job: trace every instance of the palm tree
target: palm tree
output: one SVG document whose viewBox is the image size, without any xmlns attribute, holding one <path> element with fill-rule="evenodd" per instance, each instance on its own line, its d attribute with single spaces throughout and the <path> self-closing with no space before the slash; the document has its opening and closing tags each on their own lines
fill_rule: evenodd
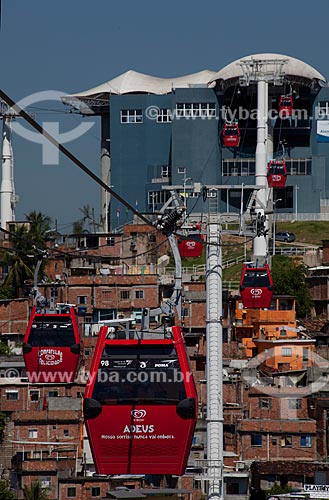
<svg viewBox="0 0 329 500">
<path fill-rule="evenodd" d="M 88 222 L 89 230 L 92 228 L 94 233 L 96 232 L 96 228 L 99 228 L 102 224 L 96 222 L 95 217 L 95 213 L 94 208 L 93 208 L 88 204 L 83 206 L 83 208 L 78 209 L 82 212 L 83 216 L 83 220 L 82 218 L 83 223 Z"/>
<path fill-rule="evenodd" d="M 41 484 L 39 480 L 38 480 L 31 482 L 31 486 L 24 486 L 23 490 L 24 498 L 26 500 L 47 500 L 50 492 L 50 490 L 48 487 L 44 488 Z"/>
<path fill-rule="evenodd" d="M 52 219 L 48 216 L 40 212 L 32 211 L 25 215 L 26 219 L 30 224 L 29 235 L 33 241 L 34 245 L 39 248 L 45 248 L 45 241 L 47 234 L 51 229 Z"/>
<path fill-rule="evenodd" d="M 39 212 L 33 211 L 25 216 L 30 225 L 29 229 L 26 225 L 17 226 L 10 234 L 9 239 L 11 243 L 11 248 L 3 252 L 0 258 L 0 264 L 8 266 L 9 270 L 8 274 L 1 288 L 1 298 L 18 298 L 24 295 L 24 281 L 33 279 L 35 266 L 37 265 L 38 257 L 33 248 L 42 250 L 46 248 L 46 242 L 47 232 L 50 230 L 51 218 Z M 40 274 L 42 274 L 45 264 L 45 258 L 40 269 Z"/>
<path fill-rule="evenodd" d="M 31 253 L 32 245 L 28 229 L 24 226 L 20 226 L 10 233 L 10 239 L 12 247 L 3 253 L 1 257 L 1 264 L 8 267 L 9 271 L 1 288 L 1 292 L 2 298 L 19 298 L 23 293 L 24 281 L 33 278 L 33 271 L 35 263 L 35 259 L 31 259 L 27 256 Z"/>
</svg>

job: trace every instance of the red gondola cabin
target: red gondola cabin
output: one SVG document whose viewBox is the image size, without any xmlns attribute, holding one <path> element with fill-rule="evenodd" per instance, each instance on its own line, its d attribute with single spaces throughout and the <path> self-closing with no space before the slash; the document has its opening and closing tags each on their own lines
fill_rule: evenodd
<svg viewBox="0 0 329 500">
<path fill-rule="evenodd" d="M 270 306 L 273 294 L 273 283 L 272 278 L 268 264 L 264 267 L 252 267 L 244 264 L 240 282 L 240 293 L 243 305 L 246 308 L 269 308 Z"/>
<path fill-rule="evenodd" d="M 29 381 L 36 383 L 70 383 L 74 381 L 75 375 L 79 361 L 80 353 L 80 341 L 77 322 L 75 312 L 73 307 L 68 307 L 66 313 L 40 313 L 38 308 L 34 306 L 23 341 L 23 356 Z"/>
<path fill-rule="evenodd" d="M 199 257 L 202 255 L 204 239 L 203 235 L 199 233 L 191 233 L 185 237 L 179 237 L 178 242 L 178 247 L 181 257 Z"/>
<path fill-rule="evenodd" d="M 182 475 L 185 471 L 197 417 L 197 398 L 195 386 L 190 370 L 184 342 L 179 327 L 175 326 L 166 330 L 166 338 L 146 339 L 130 339 L 134 335 L 134 331 L 113 333 L 114 328 L 102 327 L 100 333 L 86 389 L 84 403 L 84 419 L 97 473 L 102 474 L 169 474 Z M 124 333 L 124 338 L 117 337 Z M 157 337 L 165 335 L 157 333 Z"/>
<path fill-rule="evenodd" d="M 292 96 L 281 95 L 279 102 L 279 114 L 280 118 L 284 118 L 292 116 L 293 112 L 293 100 Z"/>
<path fill-rule="evenodd" d="M 222 133 L 223 139 L 223 145 L 226 147 L 239 147 L 240 141 L 240 130 L 237 122 L 225 122 Z"/>
<path fill-rule="evenodd" d="M 281 188 L 285 187 L 286 183 L 287 173 L 286 165 L 285 161 L 281 159 L 282 160 L 272 160 L 268 163 L 267 178 L 269 187 L 277 188 Z"/>
</svg>

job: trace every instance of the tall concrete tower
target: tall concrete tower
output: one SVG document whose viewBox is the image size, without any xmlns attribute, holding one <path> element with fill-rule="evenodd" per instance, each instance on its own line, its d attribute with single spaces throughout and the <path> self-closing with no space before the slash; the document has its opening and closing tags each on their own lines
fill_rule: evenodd
<svg viewBox="0 0 329 500">
<path fill-rule="evenodd" d="M 11 138 L 12 127 L 11 126 L 12 116 L 3 115 L 3 130 L 2 153 L 2 176 L 0 194 L 0 208 L 1 228 L 6 229 L 6 224 L 15 220 L 15 207 L 16 199 L 14 187 L 14 165 Z"/>
</svg>

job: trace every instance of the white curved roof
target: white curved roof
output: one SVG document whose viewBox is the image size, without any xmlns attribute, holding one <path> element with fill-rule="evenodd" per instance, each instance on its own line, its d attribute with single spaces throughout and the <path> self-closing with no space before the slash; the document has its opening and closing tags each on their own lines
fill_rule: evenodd
<svg viewBox="0 0 329 500">
<path fill-rule="evenodd" d="M 288 61 L 282 67 L 284 74 L 298 77 L 302 77 L 310 80 L 315 79 L 325 81 L 327 79 L 311 66 L 298 59 L 284 55 L 272 53 L 262 53 L 243 57 L 227 65 L 216 73 L 213 81 L 221 79 L 224 80 L 236 78 L 243 76 L 243 72 L 241 68 L 240 62 L 246 60 L 252 59 L 259 60 L 284 60 Z"/>
<path fill-rule="evenodd" d="M 240 62 L 249 59 L 275 61 L 283 60 L 288 61 L 283 66 L 283 70 L 284 74 L 312 80 L 314 79 L 326 82 L 326 78 L 317 71 L 311 66 L 298 59 L 288 56 L 270 53 L 264 53 L 244 57 L 229 64 L 217 72 L 206 70 L 180 77 L 174 78 L 160 78 L 130 70 L 100 85 L 79 93 L 65 96 L 62 99 L 64 103 L 71 104 L 75 99 L 79 101 L 89 98 L 103 99 L 107 101 L 108 95 L 112 94 L 147 93 L 160 95 L 170 93 L 176 88 L 186 88 L 201 85 L 211 87 L 215 86 L 216 80 L 227 80 L 243 76 L 243 72 L 241 68 Z"/>
<path fill-rule="evenodd" d="M 216 72 L 208 70 L 176 78 L 161 78 L 148 75 L 130 70 L 115 78 L 95 87 L 73 95 L 71 97 L 81 98 L 94 96 L 105 93 L 110 94 L 123 94 L 140 92 L 144 93 L 159 94 L 166 94 L 171 92 L 175 88 L 187 88 L 194 85 L 206 85 L 213 80 Z"/>
</svg>

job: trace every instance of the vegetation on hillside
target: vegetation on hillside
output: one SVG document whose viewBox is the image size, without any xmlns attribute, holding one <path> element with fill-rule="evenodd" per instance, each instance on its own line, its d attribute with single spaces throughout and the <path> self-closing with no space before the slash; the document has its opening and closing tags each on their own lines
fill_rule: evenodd
<svg viewBox="0 0 329 500">
<path fill-rule="evenodd" d="M 2 480 L 0 482 L 0 499 L 3 500 L 14 500 L 17 498 L 13 491 L 9 490 L 6 485 L 6 481 Z"/>
<path fill-rule="evenodd" d="M 302 263 L 286 256 L 276 256 L 273 260 L 272 271 L 275 293 L 279 295 L 291 295 L 296 297 L 296 314 L 297 318 L 302 319 L 310 316 L 310 314 L 313 303 L 309 290 L 306 284 L 305 278 L 307 274 L 307 267 Z"/>
<path fill-rule="evenodd" d="M 39 257 L 34 250 L 38 248 L 42 250 L 46 248 L 46 244 L 47 234 L 50 230 L 51 220 L 48 216 L 36 211 L 33 211 L 26 215 L 26 220 L 30 224 L 17 226 L 14 230 L 10 232 L 9 240 L 12 246 L 8 249 L 2 248 L 0 255 L 0 264 L 8 269 L 8 273 L 0 291 L 0 299 L 13 299 L 25 296 L 25 282 L 33 280 L 34 270 Z M 39 272 L 42 274 L 46 263 L 44 260 Z"/>
</svg>

